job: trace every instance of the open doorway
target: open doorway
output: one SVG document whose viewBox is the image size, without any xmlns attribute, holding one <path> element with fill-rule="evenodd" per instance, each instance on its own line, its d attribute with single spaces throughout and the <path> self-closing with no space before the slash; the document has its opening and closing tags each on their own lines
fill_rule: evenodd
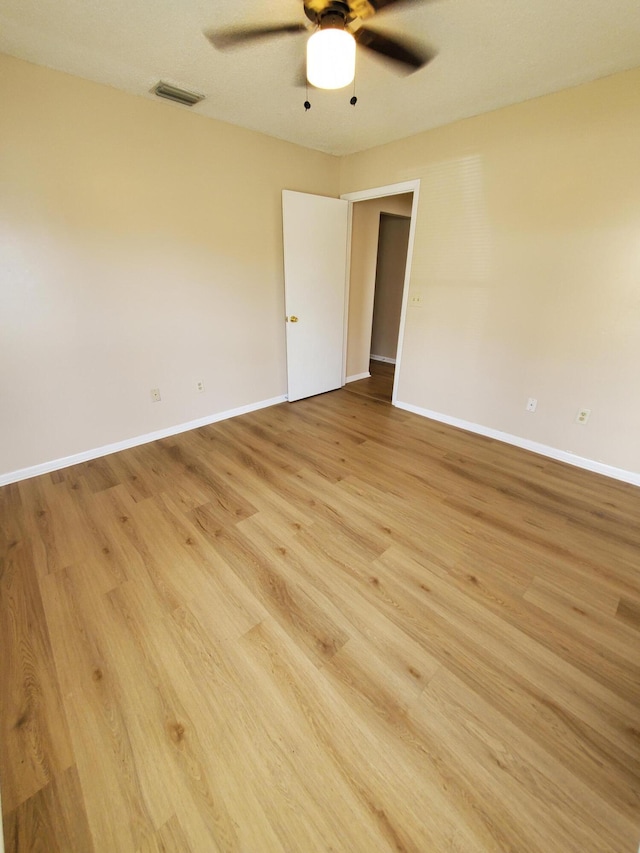
<svg viewBox="0 0 640 853">
<path fill-rule="evenodd" d="M 346 387 L 350 392 L 382 401 L 391 402 L 396 363 L 410 223 L 410 217 L 394 213 L 387 213 L 380 211 L 379 220 L 373 298 L 373 308 L 369 352 L 369 376 L 348 383 Z M 356 292 L 358 283 L 354 281 L 354 287 L 349 290 L 352 294 Z M 367 289 L 370 283 L 365 281 L 364 285 Z M 410 198 L 406 202 L 410 210 Z"/>
<path fill-rule="evenodd" d="M 381 212 L 380 217 L 374 296 L 370 359 L 370 373 L 376 380 L 376 391 L 391 403 L 397 353 L 410 224 L 410 217 Z"/>
<path fill-rule="evenodd" d="M 410 265 L 419 182 L 415 181 L 342 197 L 352 201 L 347 339 L 345 366 L 346 390 L 388 402 L 395 402 L 396 373 L 400 360 Z"/>
</svg>

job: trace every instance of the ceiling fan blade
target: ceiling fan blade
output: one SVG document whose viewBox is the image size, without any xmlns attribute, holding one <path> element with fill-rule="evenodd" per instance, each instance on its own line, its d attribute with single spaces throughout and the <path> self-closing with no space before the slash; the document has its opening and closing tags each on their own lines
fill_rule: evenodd
<svg viewBox="0 0 640 853">
<path fill-rule="evenodd" d="M 358 45 L 364 47 L 398 63 L 405 65 L 413 70 L 417 70 L 423 67 L 434 58 L 434 54 L 424 49 L 415 48 L 383 34 L 378 31 L 370 30 L 362 27 L 352 33 Z"/>
<path fill-rule="evenodd" d="M 306 31 L 306 25 L 299 23 L 274 26 L 246 28 L 237 28 L 218 31 L 212 30 L 205 31 L 204 35 L 215 48 L 222 50 L 241 46 L 245 44 L 274 36 L 285 34 L 294 34 Z"/>
<path fill-rule="evenodd" d="M 394 5 L 404 5 L 413 2 L 417 2 L 417 0 L 348 0 L 349 7 L 352 13 L 357 17 L 361 19 L 366 19 L 385 8 Z M 424 3 L 424 0 L 419 1 Z"/>
<path fill-rule="evenodd" d="M 376 12 L 383 8 L 393 5 L 405 3 L 409 2 L 409 0 L 367 0 L 371 5 L 376 11 Z"/>
</svg>

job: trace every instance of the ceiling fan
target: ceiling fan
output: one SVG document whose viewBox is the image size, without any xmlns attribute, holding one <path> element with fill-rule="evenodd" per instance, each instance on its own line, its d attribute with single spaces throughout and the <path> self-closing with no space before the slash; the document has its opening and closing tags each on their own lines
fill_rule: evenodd
<svg viewBox="0 0 640 853">
<path fill-rule="evenodd" d="M 294 23 L 271 26 L 258 26 L 205 32 L 206 37 L 216 48 L 221 50 L 242 45 L 273 36 L 285 34 L 296 34 L 308 31 L 313 32 L 307 43 L 307 65 L 306 74 L 308 82 L 319 88 L 337 89 L 348 85 L 354 78 L 356 44 L 393 62 L 410 73 L 423 67 L 435 57 L 433 53 L 366 27 L 361 24 L 383 9 L 403 0 L 303 0 L 304 13 L 312 24 Z"/>
</svg>

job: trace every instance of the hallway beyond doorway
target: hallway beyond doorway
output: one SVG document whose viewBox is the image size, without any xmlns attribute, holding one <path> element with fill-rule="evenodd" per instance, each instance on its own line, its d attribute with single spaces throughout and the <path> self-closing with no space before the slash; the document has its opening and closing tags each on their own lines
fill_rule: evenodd
<svg viewBox="0 0 640 853">
<path fill-rule="evenodd" d="M 395 368 L 394 364 L 374 360 L 370 360 L 369 368 L 371 376 L 367 378 L 358 380 L 350 383 L 344 386 L 345 390 L 358 395 L 371 398 L 383 402 L 391 402 L 393 387 Z"/>
</svg>

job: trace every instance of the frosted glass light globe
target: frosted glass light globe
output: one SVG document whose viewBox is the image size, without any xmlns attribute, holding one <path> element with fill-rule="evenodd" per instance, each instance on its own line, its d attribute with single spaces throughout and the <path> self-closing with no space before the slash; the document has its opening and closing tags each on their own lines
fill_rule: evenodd
<svg viewBox="0 0 640 853">
<path fill-rule="evenodd" d="M 307 80 L 314 86 L 325 89 L 338 89 L 346 86 L 354 80 L 355 70 L 355 56 L 356 44 L 352 35 L 343 29 L 327 28 L 315 32 L 309 39 L 307 43 Z"/>
</svg>

